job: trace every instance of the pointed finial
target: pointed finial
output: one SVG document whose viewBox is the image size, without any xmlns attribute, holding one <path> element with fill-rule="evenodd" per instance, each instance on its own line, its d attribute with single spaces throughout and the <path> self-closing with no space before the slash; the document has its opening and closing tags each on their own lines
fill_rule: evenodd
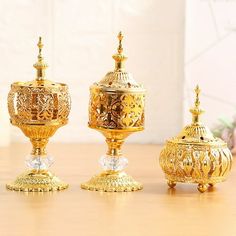
<svg viewBox="0 0 236 236">
<path fill-rule="evenodd" d="M 123 62 L 128 58 L 123 54 L 123 50 L 122 41 L 124 36 L 123 35 L 121 31 L 120 31 L 117 37 L 119 41 L 119 44 L 117 50 L 117 54 L 113 55 L 113 59 L 115 60 L 115 70 L 119 71 L 123 71 L 124 70 L 124 66 Z"/>
<path fill-rule="evenodd" d="M 199 123 L 199 116 L 205 111 L 200 108 L 200 104 L 199 95 L 201 91 L 198 85 L 195 87 L 195 91 L 194 89 L 196 97 L 195 98 L 194 108 L 191 108 L 190 111 L 192 114 L 192 119 L 193 123 Z"/>
<path fill-rule="evenodd" d="M 195 101 L 195 106 L 197 109 L 200 105 L 199 95 L 201 91 L 199 87 L 199 85 L 197 85 L 194 91 L 195 91 L 196 96 Z"/>
<path fill-rule="evenodd" d="M 39 60 L 42 59 L 42 54 L 41 54 L 43 46 L 44 46 L 42 42 L 42 38 L 40 35 L 39 40 L 37 45 L 39 49 L 39 53 L 38 58 Z"/>
<path fill-rule="evenodd" d="M 43 80 L 45 76 L 45 70 L 46 70 L 48 66 L 47 63 L 44 62 L 44 58 L 42 56 L 42 49 L 44 45 L 43 45 L 42 41 L 42 37 L 39 37 L 39 40 L 37 45 L 39 49 L 38 60 L 34 65 L 34 67 L 35 67 L 37 71 L 37 75 L 36 80 Z"/>
<path fill-rule="evenodd" d="M 121 54 L 123 52 L 122 41 L 124 36 L 123 35 L 121 31 L 120 31 L 117 37 L 119 41 L 119 45 L 117 49 L 119 54 Z"/>
</svg>

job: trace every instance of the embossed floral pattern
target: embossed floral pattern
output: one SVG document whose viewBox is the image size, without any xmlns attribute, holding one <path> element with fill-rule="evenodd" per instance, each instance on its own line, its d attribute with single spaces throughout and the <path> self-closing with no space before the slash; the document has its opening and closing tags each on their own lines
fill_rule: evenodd
<svg viewBox="0 0 236 236">
<path fill-rule="evenodd" d="M 89 122 L 90 126 L 95 127 L 99 127 L 119 129 L 133 127 L 142 127 L 144 124 L 144 94 L 126 93 L 125 94 L 121 93 L 108 93 L 100 91 L 93 91 L 90 96 L 89 113 Z"/>
<path fill-rule="evenodd" d="M 232 156 L 230 152 L 227 148 L 217 147 L 213 147 L 211 148 L 202 146 L 182 145 L 182 146 L 174 144 L 169 143 L 162 151 L 160 155 L 160 164 L 163 170 L 167 176 L 167 178 L 171 178 L 172 181 L 181 182 L 195 182 L 216 183 L 222 181 L 230 171 L 232 163 Z"/>
<path fill-rule="evenodd" d="M 53 89 L 42 87 L 44 88 L 36 87 L 27 87 L 13 86 L 8 96 L 8 105 L 9 113 L 11 117 L 15 122 L 22 123 L 38 122 L 43 121 L 63 120 L 67 120 L 70 110 L 70 97 L 68 93 L 68 88 L 64 87 L 60 89 Z"/>
</svg>

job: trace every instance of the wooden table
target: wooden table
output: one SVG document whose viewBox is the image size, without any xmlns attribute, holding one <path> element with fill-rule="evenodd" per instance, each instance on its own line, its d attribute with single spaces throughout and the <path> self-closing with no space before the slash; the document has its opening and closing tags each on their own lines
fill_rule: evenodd
<svg viewBox="0 0 236 236">
<path fill-rule="evenodd" d="M 27 144 L 15 144 L 10 147 L 0 149 L 0 236 L 51 236 L 63 235 L 70 236 L 74 235 L 85 236 L 163 236 L 213 236 L 217 235 L 226 236 L 236 236 L 236 167 L 234 163 L 231 174 L 227 182 L 220 184 L 212 191 L 201 194 L 197 191 L 195 185 L 179 184 L 174 190 L 168 189 L 157 159 L 161 149 L 156 145 L 124 145 L 124 153 L 129 159 L 128 173 L 144 184 L 144 188 L 142 191 L 127 193 L 111 193 L 91 192 L 80 189 L 80 183 L 87 180 L 94 174 L 99 172 L 98 159 L 105 151 L 105 144 L 49 144 L 49 152 L 55 156 L 55 163 L 52 169 L 59 177 L 70 184 L 70 188 L 61 192 L 45 193 L 32 193 L 12 192 L 5 189 L 5 183 L 11 180 L 24 169 L 24 160 L 31 146 Z"/>
</svg>

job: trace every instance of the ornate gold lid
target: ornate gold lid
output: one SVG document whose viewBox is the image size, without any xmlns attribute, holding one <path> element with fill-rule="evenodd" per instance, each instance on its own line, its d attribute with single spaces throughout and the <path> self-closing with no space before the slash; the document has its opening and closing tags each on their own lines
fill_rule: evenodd
<svg viewBox="0 0 236 236">
<path fill-rule="evenodd" d="M 25 82 L 16 82 L 12 84 L 13 88 L 14 86 L 21 87 L 27 87 L 31 88 L 38 87 L 46 87 L 49 89 L 51 88 L 55 90 L 56 89 L 67 86 L 66 84 L 62 83 L 57 83 L 46 79 L 45 71 L 48 67 L 48 64 L 44 61 L 44 57 L 42 55 L 42 49 L 44 45 L 43 45 L 42 41 L 42 37 L 39 37 L 39 40 L 37 45 L 39 49 L 38 57 L 38 61 L 32 66 L 36 69 L 36 77 L 34 80 Z"/>
<path fill-rule="evenodd" d="M 24 82 L 16 82 L 11 85 L 11 89 L 8 96 L 8 106 L 9 112 L 11 119 L 12 124 L 16 125 L 21 124 L 39 124 L 41 125 L 46 123 L 51 125 L 52 123 L 56 125 L 60 123 L 61 126 L 67 123 L 70 110 L 70 98 L 67 84 L 61 83 L 57 83 L 46 79 L 45 75 L 45 71 L 48 66 L 44 59 L 42 55 L 42 50 L 43 46 L 41 37 L 39 37 L 38 48 L 39 48 L 38 61 L 34 65 L 37 71 L 35 80 Z"/>
<path fill-rule="evenodd" d="M 191 124 L 184 127 L 180 134 L 168 141 L 169 142 L 177 143 L 182 144 L 190 144 L 216 146 L 226 146 L 226 143 L 221 140 L 221 139 L 214 137 L 212 133 L 209 128 L 204 125 L 200 120 L 200 115 L 205 112 L 200 107 L 200 102 L 199 98 L 200 90 L 198 84 L 195 89 L 196 98 L 195 99 L 195 103 L 194 107 L 189 110 L 192 114 L 192 122 Z"/>
<path fill-rule="evenodd" d="M 107 73 L 104 78 L 100 81 L 93 84 L 92 87 L 94 87 L 95 86 L 107 91 L 127 91 L 133 92 L 131 91 L 138 92 L 143 92 L 145 91 L 142 85 L 136 82 L 131 74 L 125 71 L 124 64 L 127 59 L 127 58 L 123 53 L 123 48 L 122 44 L 123 36 L 122 32 L 119 32 L 118 36 L 119 44 L 117 49 L 117 53 L 113 55 L 113 59 L 115 60 L 115 70 Z"/>
</svg>

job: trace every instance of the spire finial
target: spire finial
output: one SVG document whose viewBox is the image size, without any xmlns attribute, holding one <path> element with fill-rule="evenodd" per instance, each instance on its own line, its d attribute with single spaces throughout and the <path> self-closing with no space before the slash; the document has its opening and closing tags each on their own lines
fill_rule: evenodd
<svg viewBox="0 0 236 236">
<path fill-rule="evenodd" d="M 46 70 L 48 66 L 47 63 L 44 62 L 44 58 L 42 56 L 42 49 L 44 45 L 43 45 L 42 41 L 42 37 L 39 37 L 39 41 L 38 41 L 37 45 L 39 49 L 38 60 L 34 65 L 34 67 L 35 67 L 37 71 L 37 75 L 36 80 L 43 80 L 45 76 L 45 68 Z"/>
<path fill-rule="evenodd" d="M 43 46 L 44 46 L 42 42 L 42 38 L 40 35 L 39 40 L 37 45 L 39 49 L 39 53 L 38 58 L 40 60 L 42 60 L 42 54 L 41 54 Z"/>
<path fill-rule="evenodd" d="M 123 54 L 123 50 L 122 41 L 124 36 L 123 35 L 121 31 L 120 31 L 117 37 L 119 41 L 119 44 L 117 50 L 117 54 L 113 55 L 113 59 L 115 60 L 115 70 L 118 71 L 123 71 L 124 69 L 124 64 L 123 62 L 128 58 Z"/>
<path fill-rule="evenodd" d="M 199 85 L 197 85 L 194 91 L 195 91 L 196 96 L 195 99 L 195 106 L 197 109 L 200 105 L 199 95 L 201 91 L 199 87 Z"/>
<path fill-rule="evenodd" d="M 121 31 L 120 31 L 117 37 L 119 41 L 119 45 L 117 49 L 119 54 L 123 53 L 122 41 L 124 36 L 123 35 Z"/>
<path fill-rule="evenodd" d="M 195 88 L 195 97 L 194 108 L 191 108 L 190 111 L 192 113 L 192 117 L 193 123 L 199 123 L 199 116 L 205 111 L 200 108 L 200 104 L 199 95 L 201 91 L 199 87 L 199 86 L 198 84 Z"/>
</svg>

